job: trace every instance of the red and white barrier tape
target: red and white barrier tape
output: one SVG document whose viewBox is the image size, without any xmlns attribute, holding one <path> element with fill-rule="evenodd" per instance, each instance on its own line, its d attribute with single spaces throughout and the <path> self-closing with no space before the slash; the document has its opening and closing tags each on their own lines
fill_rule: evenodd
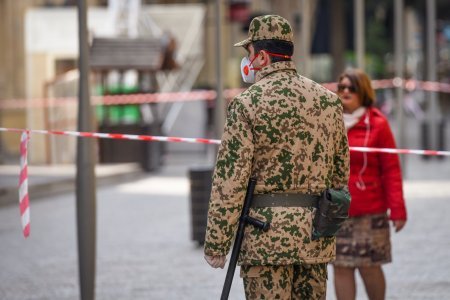
<svg viewBox="0 0 450 300">
<path fill-rule="evenodd" d="M 97 105 L 141 104 L 150 103 L 175 102 L 200 101 L 210 101 L 216 99 L 216 92 L 212 90 L 201 90 L 203 91 L 198 91 L 166 93 L 155 93 L 141 94 L 119 95 L 91 96 L 92 104 Z M 7 109 L 39 108 L 63 106 L 70 104 L 77 104 L 78 99 L 75 97 L 60 97 L 62 98 L 32 99 L 29 101 L 21 99 L 11 99 L 0 101 L 0 108 Z"/>
<path fill-rule="evenodd" d="M 216 91 L 212 90 L 199 90 L 195 91 L 181 92 L 158 93 L 119 95 L 93 96 L 91 97 L 93 105 L 114 105 L 137 104 L 153 103 L 172 102 L 201 101 L 211 101 L 216 99 Z M 398 87 L 404 87 L 407 91 L 420 90 L 435 92 L 450 93 L 450 83 L 423 81 L 411 80 L 407 80 L 399 78 L 393 78 L 393 79 L 373 80 L 372 85 L 374 89 L 384 89 Z M 77 98 L 73 97 L 65 98 L 29 99 L 30 100 L 20 99 L 10 99 L 0 101 L 0 108 L 5 109 L 14 109 L 35 108 L 61 106 L 77 103 Z M 228 99 L 232 98 L 246 89 L 237 88 L 235 89 L 228 89 L 224 90 L 224 97 Z M 323 86 L 333 91 L 337 90 L 337 82 L 330 83 L 322 83 Z"/>
<path fill-rule="evenodd" d="M 101 138 L 148 141 L 171 142 L 196 143 L 209 144 L 220 144 L 222 141 L 215 139 L 193 138 L 171 137 L 159 136 L 137 135 L 124 134 L 102 133 L 88 132 L 66 131 L 40 130 L 34 130 L 11 128 L 4 128 L 0 127 L 0 132 L 21 132 L 20 153 L 20 167 L 19 192 L 19 204 L 23 234 L 25 238 L 29 236 L 30 232 L 30 213 L 28 189 L 28 169 L 27 158 L 29 134 L 34 133 L 53 135 L 64 135 L 80 137 Z M 395 154 L 415 154 L 422 155 L 445 156 L 450 156 L 450 151 L 421 150 L 407 149 L 377 148 L 359 147 L 350 147 L 350 151 L 388 153 Z"/>
<path fill-rule="evenodd" d="M 415 154 L 419 155 L 436 156 L 450 156 L 450 151 L 425 150 L 409 149 L 405 149 L 383 148 L 379 148 L 357 147 L 349 147 L 351 151 L 364 152 L 384 153 L 399 154 Z"/>
<path fill-rule="evenodd" d="M 64 135 L 80 137 L 99 138 L 134 140 L 148 141 L 171 142 L 192 143 L 215 144 L 220 144 L 220 140 L 211 139 L 195 138 L 171 137 L 160 136 L 138 135 L 125 134 L 107 133 L 84 132 L 70 131 L 65 131 L 43 130 L 34 130 L 11 128 L 0 128 L 0 131 L 19 132 L 27 131 L 31 133 L 45 134 L 56 135 Z"/>
<path fill-rule="evenodd" d="M 17 132 L 24 132 L 55 135 L 64 135 L 80 137 L 101 138 L 115 139 L 134 140 L 148 141 L 171 142 L 191 143 L 214 144 L 219 144 L 222 142 L 217 139 L 192 138 L 174 137 L 141 135 L 139 135 L 108 133 L 82 132 L 72 131 L 37 130 L 28 129 L 6 128 L 0 128 L 0 131 Z M 423 150 L 409 149 L 379 148 L 357 147 L 350 147 L 350 151 L 367 152 L 389 153 L 394 154 L 411 154 L 437 156 L 450 156 L 450 151 Z"/>
<path fill-rule="evenodd" d="M 25 130 L 22 132 L 20 144 L 20 165 L 19 188 L 19 205 L 21 218 L 21 222 L 23 234 L 26 239 L 30 235 L 30 208 L 29 204 L 28 183 L 28 171 L 27 156 L 28 148 L 29 132 Z"/>
</svg>

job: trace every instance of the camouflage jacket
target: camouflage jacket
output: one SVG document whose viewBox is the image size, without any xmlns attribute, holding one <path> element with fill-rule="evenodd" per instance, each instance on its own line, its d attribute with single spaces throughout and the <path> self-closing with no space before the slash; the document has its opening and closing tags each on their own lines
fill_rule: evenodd
<svg viewBox="0 0 450 300">
<path fill-rule="evenodd" d="M 255 83 L 231 101 L 214 172 L 204 250 L 206 255 L 225 255 L 229 252 L 241 212 L 249 176 L 257 176 L 257 183 L 254 193 L 320 193 L 328 187 L 341 188 L 347 185 L 349 170 L 349 149 L 343 122 L 341 101 L 337 96 L 320 85 L 297 74 L 294 62 L 277 62 L 263 68 L 257 73 Z M 316 241 L 311 241 L 312 220 L 316 208 L 302 207 L 272 207 L 268 208 L 251 208 L 250 215 L 258 219 L 271 222 L 271 229 L 266 233 L 247 225 L 239 260 L 242 265 L 276 265 L 330 262 L 335 256 L 335 238 L 322 238 Z"/>
</svg>

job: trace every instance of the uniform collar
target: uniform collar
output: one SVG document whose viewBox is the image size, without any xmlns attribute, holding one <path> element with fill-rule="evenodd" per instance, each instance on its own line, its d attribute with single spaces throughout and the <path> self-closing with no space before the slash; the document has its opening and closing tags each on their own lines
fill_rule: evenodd
<svg viewBox="0 0 450 300">
<path fill-rule="evenodd" d="M 260 69 L 256 74 L 256 82 L 257 82 L 268 75 L 274 72 L 276 72 L 282 70 L 292 70 L 296 71 L 296 69 L 295 65 L 293 61 L 283 61 L 279 62 L 273 63 Z"/>
</svg>

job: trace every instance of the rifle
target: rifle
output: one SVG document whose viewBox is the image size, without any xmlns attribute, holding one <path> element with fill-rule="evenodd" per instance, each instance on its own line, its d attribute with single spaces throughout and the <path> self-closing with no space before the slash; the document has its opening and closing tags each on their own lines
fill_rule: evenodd
<svg viewBox="0 0 450 300">
<path fill-rule="evenodd" d="M 257 219 L 253 218 L 248 215 L 250 209 L 254 191 L 256 184 L 256 178 L 250 178 L 249 181 L 243 206 L 243 207 L 239 221 L 239 225 L 233 247 L 225 280 L 221 296 L 221 300 L 225 300 L 228 299 L 234 275 L 238 258 L 244 235 L 245 225 L 250 224 L 257 228 L 266 232 L 270 229 L 270 223 L 264 222 Z"/>
</svg>

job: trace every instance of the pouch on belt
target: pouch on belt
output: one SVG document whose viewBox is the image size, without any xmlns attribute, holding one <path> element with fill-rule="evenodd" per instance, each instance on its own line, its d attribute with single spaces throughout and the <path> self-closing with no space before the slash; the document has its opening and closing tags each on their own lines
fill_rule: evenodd
<svg viewBox="0 0 450 300">
<path fill-rule="evenodd" d="M 316 240 L 322 237 L 331 237 L 336 235 L 342 224 L 348 217 L 348 213 L 351 197 L 347 188 L 342 189 L 328 189 L 324 191 L 318 203 L 318 207 L 313 222 L 312 239 Z"/>
</svg>

